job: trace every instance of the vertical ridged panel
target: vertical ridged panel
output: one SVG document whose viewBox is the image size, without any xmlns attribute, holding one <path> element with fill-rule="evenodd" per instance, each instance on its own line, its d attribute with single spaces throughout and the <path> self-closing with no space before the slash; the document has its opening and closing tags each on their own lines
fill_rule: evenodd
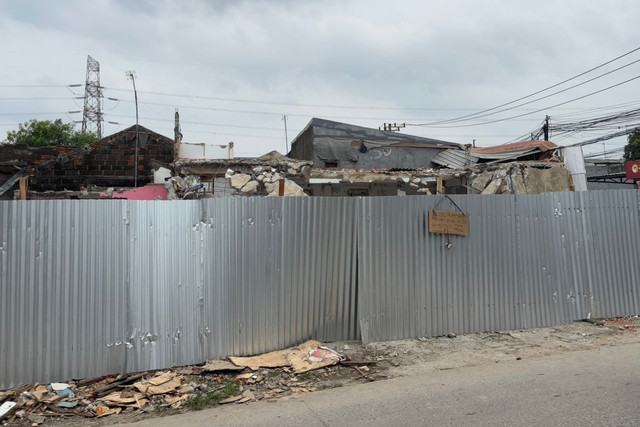
<svg viewBox="0 0 640 427">
<path fill-rule="evenodd" d="M 221 356 L 255 354 L 293 345 L 306 339 L 345 340 L 362 338 L 367 341 L 552 325 L 587 317 L 621 316 L 640 312 L 637 278 L 640 274 L 636 255 L 640 232 L 640 193 L 636 191 L 606 191 L 525 196 L 451 196 L 470 217 L 470 234 L 466 237 L 428 234 L 428 209 L 455 210 L 451 201 L 437 197 L 331 198 L 230 198 L 193 201 L 0 201 L 0 359 L 0 388 L 33 381 L 43 382 L 196 363 Z"/>
<path fill-rule="evenodd" d="M 584 318 L 628 315 L 640 313 L 637 277 L 640 277 L 640 264 L 635 260 L 640 236 L 639 191 L 620 191 L 553 193 L 539 195 L 451 196 L 452 200 L 469 215 L 469 235 L 465 237 L 429 234 L 427 214 L 430 209 L 456 211 L 452 202 L 443 197 L 365 198 L 360 205 L 358 277 L 359 313 L 363 342 L 413 337 L 538 327 L 565 323 Z M 448 241 L 454 246 L 445 248 Z"/>
<path fill-rule="evenodd" d="M 1 344 L 0 387 L 7 387 L 36 380 L 79 378 L 120 371 L 124 368 L 125 358 L 122 343 L 126 326 L 126 289 L 128 260 L 125 251 L 119 249 L 127 245 L 126 214 L 121 203 L 106 203 L 102 201 L 82 201 L 72 202 L 50 201 L 27 202 L 11 201 L 0 203 L 0 340 Z"/>
</svg>

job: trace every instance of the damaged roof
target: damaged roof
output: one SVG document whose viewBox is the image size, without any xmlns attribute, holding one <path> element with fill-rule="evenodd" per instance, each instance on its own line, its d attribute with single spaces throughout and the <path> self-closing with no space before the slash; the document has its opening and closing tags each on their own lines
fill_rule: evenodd
<svg viewBox="0 0 640 427">
<path fill-rule="evenodd" d="M 291 147 L 291 153 L 295 152 L 297 144 L 304 144 L 304 136 L 311 130 L 314 150 L 318 157 L 326 161 L 346 160 L 357 161 L 357 151 L 380 147 L 401 147 L 443 149 L 463 149 L 462 145 L 456 143 L 395 132 L 387 131 L 317 118 L 312 118 L 308 124 L 293 141 Z"/>
<path fill-rule="evenodd" d="M 531 160 L 542 160 L 551 157 L 551 153 L 559 146 L 549 141 L 534 140 L 488 147 L 481 147 L 471 148 L 467 151 L 453 150 L 447 150 L 440 153 L 431 161 L 434 163 L 449 168 L 455 169 L 462 168 L 474 165 L 478 163 L 496 163 L 516 160 L 532 156 L 536 158 Z"/>
<path fill-rule="evenodd" d="M 558 146 L 550 141 L 536 140 L 526 141 L 487 147 L 480 147 L 470 148 L 470 151 L 475 154 L 500 154 L 528 152 L 536 150 L 543 152 L 558 148 Z"/>
</svg>

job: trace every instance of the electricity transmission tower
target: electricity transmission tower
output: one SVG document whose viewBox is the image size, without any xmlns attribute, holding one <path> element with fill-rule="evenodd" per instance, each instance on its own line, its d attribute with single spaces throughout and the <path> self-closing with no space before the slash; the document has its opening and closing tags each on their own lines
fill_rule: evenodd
<svg viewBox="0 0 640 427">
<path fill-rule="evenodd" d="M 86 77 L 84 103 L 82 126 L 82 134 L 92 133 L 96 135 L 98 139 L 102 138 L 102 125 L 101 127 L 102 117 L 101 108 L 102 88 L 100 85 L 100 63 L 90 56 L 87 56 L 87 62 Z"/>
</svg>

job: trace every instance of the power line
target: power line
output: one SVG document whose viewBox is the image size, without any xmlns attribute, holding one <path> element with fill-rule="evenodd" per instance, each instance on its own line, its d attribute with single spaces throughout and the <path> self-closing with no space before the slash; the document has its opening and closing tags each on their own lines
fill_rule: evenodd
<svg viewBox="0 0 640 427">
<path fill-rule="evenodd" d="M 226 127 L 243 129 L 262 130 L 276 131 L 280 132 L 283 130 L 280 128 L 274 128 L 254 126 L 240 125 L 232 125 L 216 123 L 210 123 L 191 121 L 185 121 L 181 120 L 181 124 L 191 124 L 203 126 L 220 127 Z M 140 117 L 141 120 L 165 122 L 167 121 L 166 119 L 145 117 Z M 131 117 L 127 115 L 113 114 L 108 114 L 109 117 L 114 117 L 129 118 Z"/>
<path fill-rule="evenodd" d="M 606 62 L 581 73 L 560 82 L 553 85 L 537 91 L 525 96 L 521 97 L 509 102 L 501 104 L 500 105 L 471 114 L 451 119 L 449 120 L 455 120 L 472 117 L 481 114 L 501 108 L 531 97 L 537 95 L 541 93 L 559 86 L 589 73 L 605 66 L 620 59 L 640 50 L 640 46 L 621 55 Z"/>
<path fill-rule="evenodd" d="M 73 85 L 56 85 L 46 84 L 48 85 L 40 84 L 14 84 L 10 85 L 0 85 L 0 88 L 30 88 L 34 87 L 43 88 L 57 87 L 82 86 L 81 84 Z"/>
<path fill-rule="evenodd" d="M 5 101 L 21 101 L 40 100 L 68 100 L 73 98 L 67 97 L 0 97 L 0 100 Z"/>
<path fill-rule="evenodd" d="M 79 113 L 82 111 L 72 111 L 74 112 L 67 111 L 64 111 L 60 112 L 41 112 L 33 113 L 35 112 L 25 113 L 3 113 L 5 112 L 0 113 L 0 116 L 27 116 L 48 115 L 55 115 L 71 113 Z"/>
<path fill-rule="evenodd" d="M 471 124 L 448 126 L 431 126 L 427 124 L 413 124 L 407 123 L 408 126 L 414 126 L 434 128 L 457 128 L 470 127 L 501 122 L 518 118 L 537 113 L 553 108 L 583 99 L 603 92 L 633 81 L 639 79 L 640 75 L 639 75 L 632 78 L 585 95 L 566 101 L 539 109 L 534 111 L 500 119 Z"/>
<path fill-rule="evenodd" d="M 604 141 L 618 137 L 628 135 L 632 133 L 638 129 L 640 129 L 640 127 L 632 127 L 627 129 L 617 132 L 605 135 L 595 138 L 580 142 L 568 145 L 565 147 L 578 146 L 582 146 L 589 145 Z"/>
<path fill-rule="evenodd" d="M 591 82 L 620 70 L 636 63 L 640 62 L 640 59 L 627 64 L 582 82 L 544 96 L 516 105 L 516 106 L 503 109 L 499 109 L 485 114 L 476 115 L 470 119 L 452 119 L 433 122 L 424 125 L 430 125 L 450 123 L 456 123 L 462 121 L 468 121 L 474 119 L 485 117 L 507 111 L 509 111 L 521 106 L 528 105 L 541 100 L 546 99 L 559 94 Z"/>
</svg>

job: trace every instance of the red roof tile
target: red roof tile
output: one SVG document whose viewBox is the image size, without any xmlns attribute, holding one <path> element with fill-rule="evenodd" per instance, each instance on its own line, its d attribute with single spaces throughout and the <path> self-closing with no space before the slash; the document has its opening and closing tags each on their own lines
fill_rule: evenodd
<svg viewBox="0 0 640 427">
<path fill-rule="evenodd" d="M 529 141 L 519 142 L 489 147 L 479 147 L 470 149 L 471 153 L 488 154 L 492 154 L 505 153 L 528 150 L 539 148 L 542 152 L 555 149 L 559 146 L 549 141 L 535 140 L 533 141 Z"/>
</svg>

